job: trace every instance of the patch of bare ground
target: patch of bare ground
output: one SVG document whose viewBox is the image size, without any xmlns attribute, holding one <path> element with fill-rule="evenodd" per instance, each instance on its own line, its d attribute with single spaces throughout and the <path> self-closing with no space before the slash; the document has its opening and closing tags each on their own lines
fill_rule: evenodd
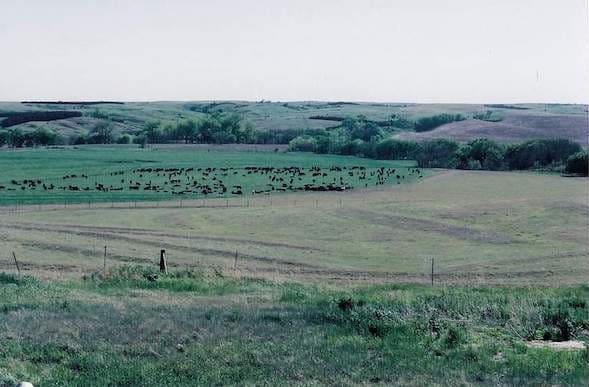
<svg viewBox="0 0 589 387">
<path fill-rule="evenodd" d="M 527 346 L 531 348 L 547 348 L 557 350 L 583 350 L 587 348 L 586 344 L 580 341 L 573 340 L 557 342 L 551 341 L 542 341 L 537 340 L 531 341 L 526 343 Z"/>
</svg>

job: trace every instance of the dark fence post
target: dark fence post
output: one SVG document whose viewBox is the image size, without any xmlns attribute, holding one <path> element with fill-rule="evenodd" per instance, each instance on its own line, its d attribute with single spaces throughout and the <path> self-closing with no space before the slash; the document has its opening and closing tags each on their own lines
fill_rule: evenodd
<svg viewBox="0 0 589 387">
<path fill-rule="evenodd" d="M 12 253 L 13 257 L 17 270 L 17 271 L 19 275 L 21 274 L 19 265 L 14 251 Z"/>
<path fill-rule="evenodd" d="M 160 272 L 163 273 L 167 274 L 168 273 L 167 262 L 166 253 L 165 249 L 162 249 L 160 252 Z"/>
</svg>

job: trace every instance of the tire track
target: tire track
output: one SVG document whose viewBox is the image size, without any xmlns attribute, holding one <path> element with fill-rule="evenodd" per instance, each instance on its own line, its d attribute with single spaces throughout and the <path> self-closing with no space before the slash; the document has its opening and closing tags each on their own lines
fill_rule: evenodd
<svg viewBox="0 0 589 387">
<path fill-rule="evenodd" d="M 2 227 L 21 229 L 28 227 L 28 230 L 47 231 L 55 231 L 59 229 L 64 231 L 75 232 L 79 229 L 98 232 L 102 231 L 106 233 L 121 233 L 133 235 L 142 235 L 200 241 L 231 242 L 258 245 L 268 247 L 281 247 L 289 249 L 309 251 L 324 251 L 316 247 L 296 245 L 282 242 L 272 242 L 235 238 L 207 236 L 201 236 L 181 235 L 162 232 L 150 229 L 121 227 L 110 227 L 90 226 L 70 224 L 27 223 L 13 223 L 0 225 Z"/>
</svg>

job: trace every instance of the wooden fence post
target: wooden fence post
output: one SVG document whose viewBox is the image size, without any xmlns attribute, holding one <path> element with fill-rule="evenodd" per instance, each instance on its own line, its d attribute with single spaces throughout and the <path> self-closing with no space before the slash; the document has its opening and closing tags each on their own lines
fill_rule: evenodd
<svg viewBox="0 0 589 387">
<path fill-rule="evenodd" d="M 436 259 L 432 258 L 431 261 L 431 285 L 434 286 L 434 260 Z"/>
<path fill-rule="evenodd" d="M 167 262 L 166 253 L 165 249 L 161 249 L 160 254 L 160 272 L 163 273 L 168 274 Z"/>
<path fill-rule="evenodd" d="M 103 263 L 103 272 L 105 276 L 106 274 L 106 263 L 107 251 L 107 247 L 105 244 L 104 248 Z"/>
<path fill-rule="evenodd" d="M 236 249 L 235 254 L 233 266 L 234 271 L 237 267 L 238 256 L 238 252 Z"/>
<path fill-rule="evenodd" d="M 13 257 L 17 270 L 17 271 L 19 275 L 21 274 L 19 265 L 14 251 L 12 253 Z"/>
</svg>

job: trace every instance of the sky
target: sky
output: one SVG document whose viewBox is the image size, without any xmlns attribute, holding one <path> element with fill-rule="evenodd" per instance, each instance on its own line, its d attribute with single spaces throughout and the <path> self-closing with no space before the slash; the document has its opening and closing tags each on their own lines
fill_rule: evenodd
<svg viewBox="0 0 589 387">
<path fill-rule="evenodd" d="M 444 103 L 515 103 L 522 102 L 589 103 L 589 17 L 587 0 L 195 0 L 0 0 L 0 100 L 119 100 L 130 101 L 175 100 L 315 100 Z"/>
</svg>

